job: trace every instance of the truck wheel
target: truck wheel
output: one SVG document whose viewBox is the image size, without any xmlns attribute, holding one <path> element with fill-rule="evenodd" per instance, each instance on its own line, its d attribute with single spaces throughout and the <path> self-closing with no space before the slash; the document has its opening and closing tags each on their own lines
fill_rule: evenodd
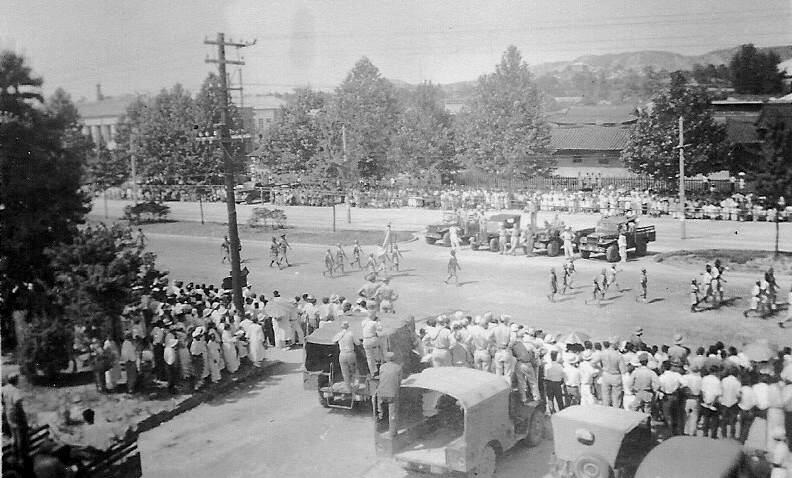
<svg viewBox="0 0 792 478">
<path fill-rule="evenodd" d="M 479 245 L 480 244 L 471 242 L 470 246 L 471 248 L 471 250 L 476 251 L 479 249 Z"/>
<path fill-rule="evenodd" d="M 584 455 L 577 459 L 573 465 L 573 469 L 575 478 L 609 478 L 611 475 L 611 471 L 610 466 L 605 459 L 598 455 Z"/>
<path fill-rule="evenodd" d="M 612 244 L 607 248 L 606 253 L 606 258 L 608 262 L 617 262 L 620 260 L 620 256 L 618 251 L 618 247 L 616 244 Z"/>
<path fill-rule="evenodd" d="M 647 243 L 645 239 L 640 239 L 636 241 L 635 250 L 636 256 L 642 256 L 646 255 L 647 251 Z"/>
<path fill-rule="evenodd" d="M 559 242 L 555 241 L 552 241 L 547 244 L 547 255 L 550 257 L 555 257 L 559 255 L 560 254 L 561 246 Z"/>
<path fill-rule="evenodd" d="M 442 245 L 446 247 L 451 247 L 450 234 L 449 232 L 444 233 L 444 234 L 442 238 Z"/>
<path fill-rule="evenodd" d="M 498 252 L 499 250 L 499 240 L 496 238 L 492 238 L 489 244 L 491 253 L 492 252 Z"/>
<path fill-rule="evenodd" d="M 527 431 L 527 435 L 523 442 L 528 446 L 533 447 L 538 446 L 541 442 L 544 436 L 545 423 L 544 422 L 544 414 L 538 411 L 534 411 L 530 417 Z"/>
<path fill-rule="evenodd" d="M 434 245 L 436 242 L 436 238 L 432 237 L 425 236 L 425 240 L 427 244 L 432 245 Z"/>
<path fill-rule="evenodd" d="M 490 478 L 494 475 L 496 466 L 496 453 L 494 449 L 491 445 L 487 445 L 482 454 L 480 463 L 472 470 L 468 473 L 468 477 L 473 478 Z"/>
<path fill-rule="evenodd" d="M 580 252 L 581 258 L 585 259 L 589 259 L 591 254 L 591 251 L 585 250 L 581 250 Z"/>
<path fill-rule="evenodd" d="M 319 396 L 319 402 L 322 407 L 326 408 L 330 408 L 329 406 L 328 399 L 324 397 L 321 391 L 321 389 L 318 394 Z"/>
</svg>

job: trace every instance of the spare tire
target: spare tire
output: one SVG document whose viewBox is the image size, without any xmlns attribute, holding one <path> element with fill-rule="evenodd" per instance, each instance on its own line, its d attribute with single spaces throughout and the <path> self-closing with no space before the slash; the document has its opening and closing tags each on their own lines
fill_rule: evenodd
<svg viewBox="0 0 792 478">
<path fill-rule="evenodd" d="M 573 470 L 575 478 L 610 478 L 612 474 L 610 465 L 605 459 L 600 456 L 595 454 L 583 455 L 576 460 L 573 465 Z"/>
<path fill-rule="evenodd" d="M 499 252 L 499 239 L 497 238 L 492 238 L 489 243 L 490 249 L 493 252 Z"/>
<path fill-rule="evenodd" d="M 547 255 L 550 257 L 555 257 L 559 255 L 561 250 L 561 246 L 560 242 L 555 240 L 551 240 L 547 245 Z"/>
<path fill-rule="evenodd" d="M 608 262 L 617 262 L 621 259 L 619 253 L 618 246 L 615 244 L 611 244 L 606 250 L 606 258 Z"/>
</svg>

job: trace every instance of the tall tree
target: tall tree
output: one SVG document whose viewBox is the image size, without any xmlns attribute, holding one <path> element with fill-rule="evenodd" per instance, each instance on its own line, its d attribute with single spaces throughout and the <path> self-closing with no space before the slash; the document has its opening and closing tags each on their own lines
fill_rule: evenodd
<svg viewBox="0 0 792 478">
<path fill-rule="evenodd" d="M 381 177 L 392 169 L 392 165 L 388 164 L 387 155 L 390 148 L 392 136 L 398 124 L 399 107 L 393 85 L 381 75 L 377 67 L 368 58 L 364 57 L 357 62 L 336 91 L 333 116 L 338 117 L 345 129 L 346 145 L 348 161 L 354 166 L 353 170 L 361 177 Z M 335 147 L 340 146 L 337 141 Z"/>
<path fill-rule="evenodd" d="M 452 118 L 444 106 L 440 88 L 430 83 L 423 83 L 407 96 L 405 107 L 400 116 L 398 127 L 393 138 L 391 156 L 398 171 L 414 173 L 431 171 L 441 173 L 456 169 Z"/>
<path fill-rule="evenodd" d="M 702 88 L 688 86 L 684 76 L 680 71 L 671 74 L 671 85 L 653 97 L 651 106 L 639 112 L 638 120 L 631 129 L 628 144 L 622 152 L 622 159 L 630 170 L 636 173 L 649 175 L 659 179 L 672 180 L 678 177 L 678 120 L 681 115 L 684 119 L 685 163 L 685 171 L 687 175 L 707 174 L 724 169 L 727 161 L 725 127 L 714 122 L 711 112 L 710 98 Z"/>
<path fill-rule="evenodd" d="M 327 95 L 306 88 L 296 90 L 294 98 L 281 109 L 281 113 L 278 120 L 267 132 L 263 140 L 259 158 L 263 164 L 272 170 L 280 173 L 285 172 L 306 173 L 311 170 L 314 162 L 323 162 L 318 157 L 331 143 L 328 136 L 330 132 L 326 131 L 324 118 L 326 111 Z M 324 155 L 324 162 L 330 159 L 332 155 Z"/>
<path fill-rule="evenodd" d="M 13 344 L 15 326 L 9 322 L 13 310 L 28 309 L 28 320 L 38 320 L 46 314 L 50 301 L 37 295 L 44 287 L 33 287 L 36 283 L 49 284 L 52 280 L 52 271 L 43 250 L 61 242 L 70 242 L 88 209 L 88 197 L 80 190 L 88 142 L 79 134 L 76 110 L 67 95 L 59 90 L 47 104 L 37 91 L 43 83 L 42 79 L 34 75 L 22 57 L 5 50 L 0 55 L 0 315 L 2 319 L 4 345 Z"/>
<path fill-rule="evenodd" d="M 792 124 L 785 122 L 780 118 L 771 118 L 761 124 L 758 131 L 762 140 L 762 151 L 757 160 L 746 171 L 746 178 L 751 184 L 754 190 L 760 195 L 766 196 L 770 201 L 771 205 L 776 203 L 782 195 L 787 203 L 792 205 L 792 168 L 789 163 L 792 156 Z"/>
<path fill-rule="evenodd" d="M 729 67 L 732 78 L 733 86 L 737 93 L 758 94 L 780 93 L 783 89 L 783 75 L 776 66 L 780 63 L 780 57 L 773 51 L 762 52 L 757 50 L 752 43 L 741 46 L 740 50 L 732 57 Z"/>
<path fill-rule="evenodd" d="M 554 164 L 548 150 L 550 140 L 549 127 L 544 119 L 541 103 L 541 97 L 526 63 L 516 47 L 510 46 L 504 53 L 494 73 L 483 75 L 479 78 L 475 94 L 468 106 L 468 112 L 459 116 L 458 143 L 460 159 L 469 165 L 493 173 L 512 173 L 523 176 L 546 175 L 552 171 Z"/>
</svg>

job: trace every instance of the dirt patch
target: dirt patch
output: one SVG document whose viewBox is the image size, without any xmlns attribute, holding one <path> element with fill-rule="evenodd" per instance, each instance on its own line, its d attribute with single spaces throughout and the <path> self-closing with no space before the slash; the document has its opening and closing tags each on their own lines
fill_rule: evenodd
<svg viewBox="0 0 792 478">
<path fill-rule="evenodd" d="M 289 242 L 304 244 L 333 244 L 339 242 L 346 245 L 352 244 L 356 239 L 363 245 L 381 244 L 384 238 L 384 230 L 344 230 L 338 229 L 335 233 L 331 230 L 320 230 L 313 228 L 288 227 L 283 229 L 259 228 L 252 228 L 245 224 L 238 224 L 240 239 L 243 243 L 247 240 L 270 241 L 273 236 L 278 236 L 285 233 Z M 209 237 L 216 237 L 220 242 L 227 233 L 227 224 L 181 221 L 170 221 L 172 222 L 155 223 L 138 226 L 146 233 Z M 410 241 L 413 237 L 413 231 L 393 231 L 398 242 Z M 102 221 L 89 220 L 88 222 L 95 224 Z"/>
<path fill-rule="evenodd" d="M 665 253 L 655 256 L 656 262 L 663 262 L 667 264 L 698 268 L 703 269 L 706 264 L 713 264 L 716 259 L 727 265 L 731 271 L 747 273 L 762 273 L 772 266 L 777 275 L 792 275 L 792 252 L 780 252 L 778 257 L 774 258 L 774 253 L 770 251 L 719 249 L 704 249 L 702 250 L 682 250 Z"/>
</svg>

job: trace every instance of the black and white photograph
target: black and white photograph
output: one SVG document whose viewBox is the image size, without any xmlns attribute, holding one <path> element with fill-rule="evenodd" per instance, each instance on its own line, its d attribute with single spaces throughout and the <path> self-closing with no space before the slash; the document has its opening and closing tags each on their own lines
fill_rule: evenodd
<svg viewBox="0 0 792 478">
<path fill-rule="evenodd" d="M 2 387 L 2 478 L 792 478 L 792 2 L 788 0 L 400 0 L 69 0 L 0 0 L 0 340 Z"/>
</svg>

